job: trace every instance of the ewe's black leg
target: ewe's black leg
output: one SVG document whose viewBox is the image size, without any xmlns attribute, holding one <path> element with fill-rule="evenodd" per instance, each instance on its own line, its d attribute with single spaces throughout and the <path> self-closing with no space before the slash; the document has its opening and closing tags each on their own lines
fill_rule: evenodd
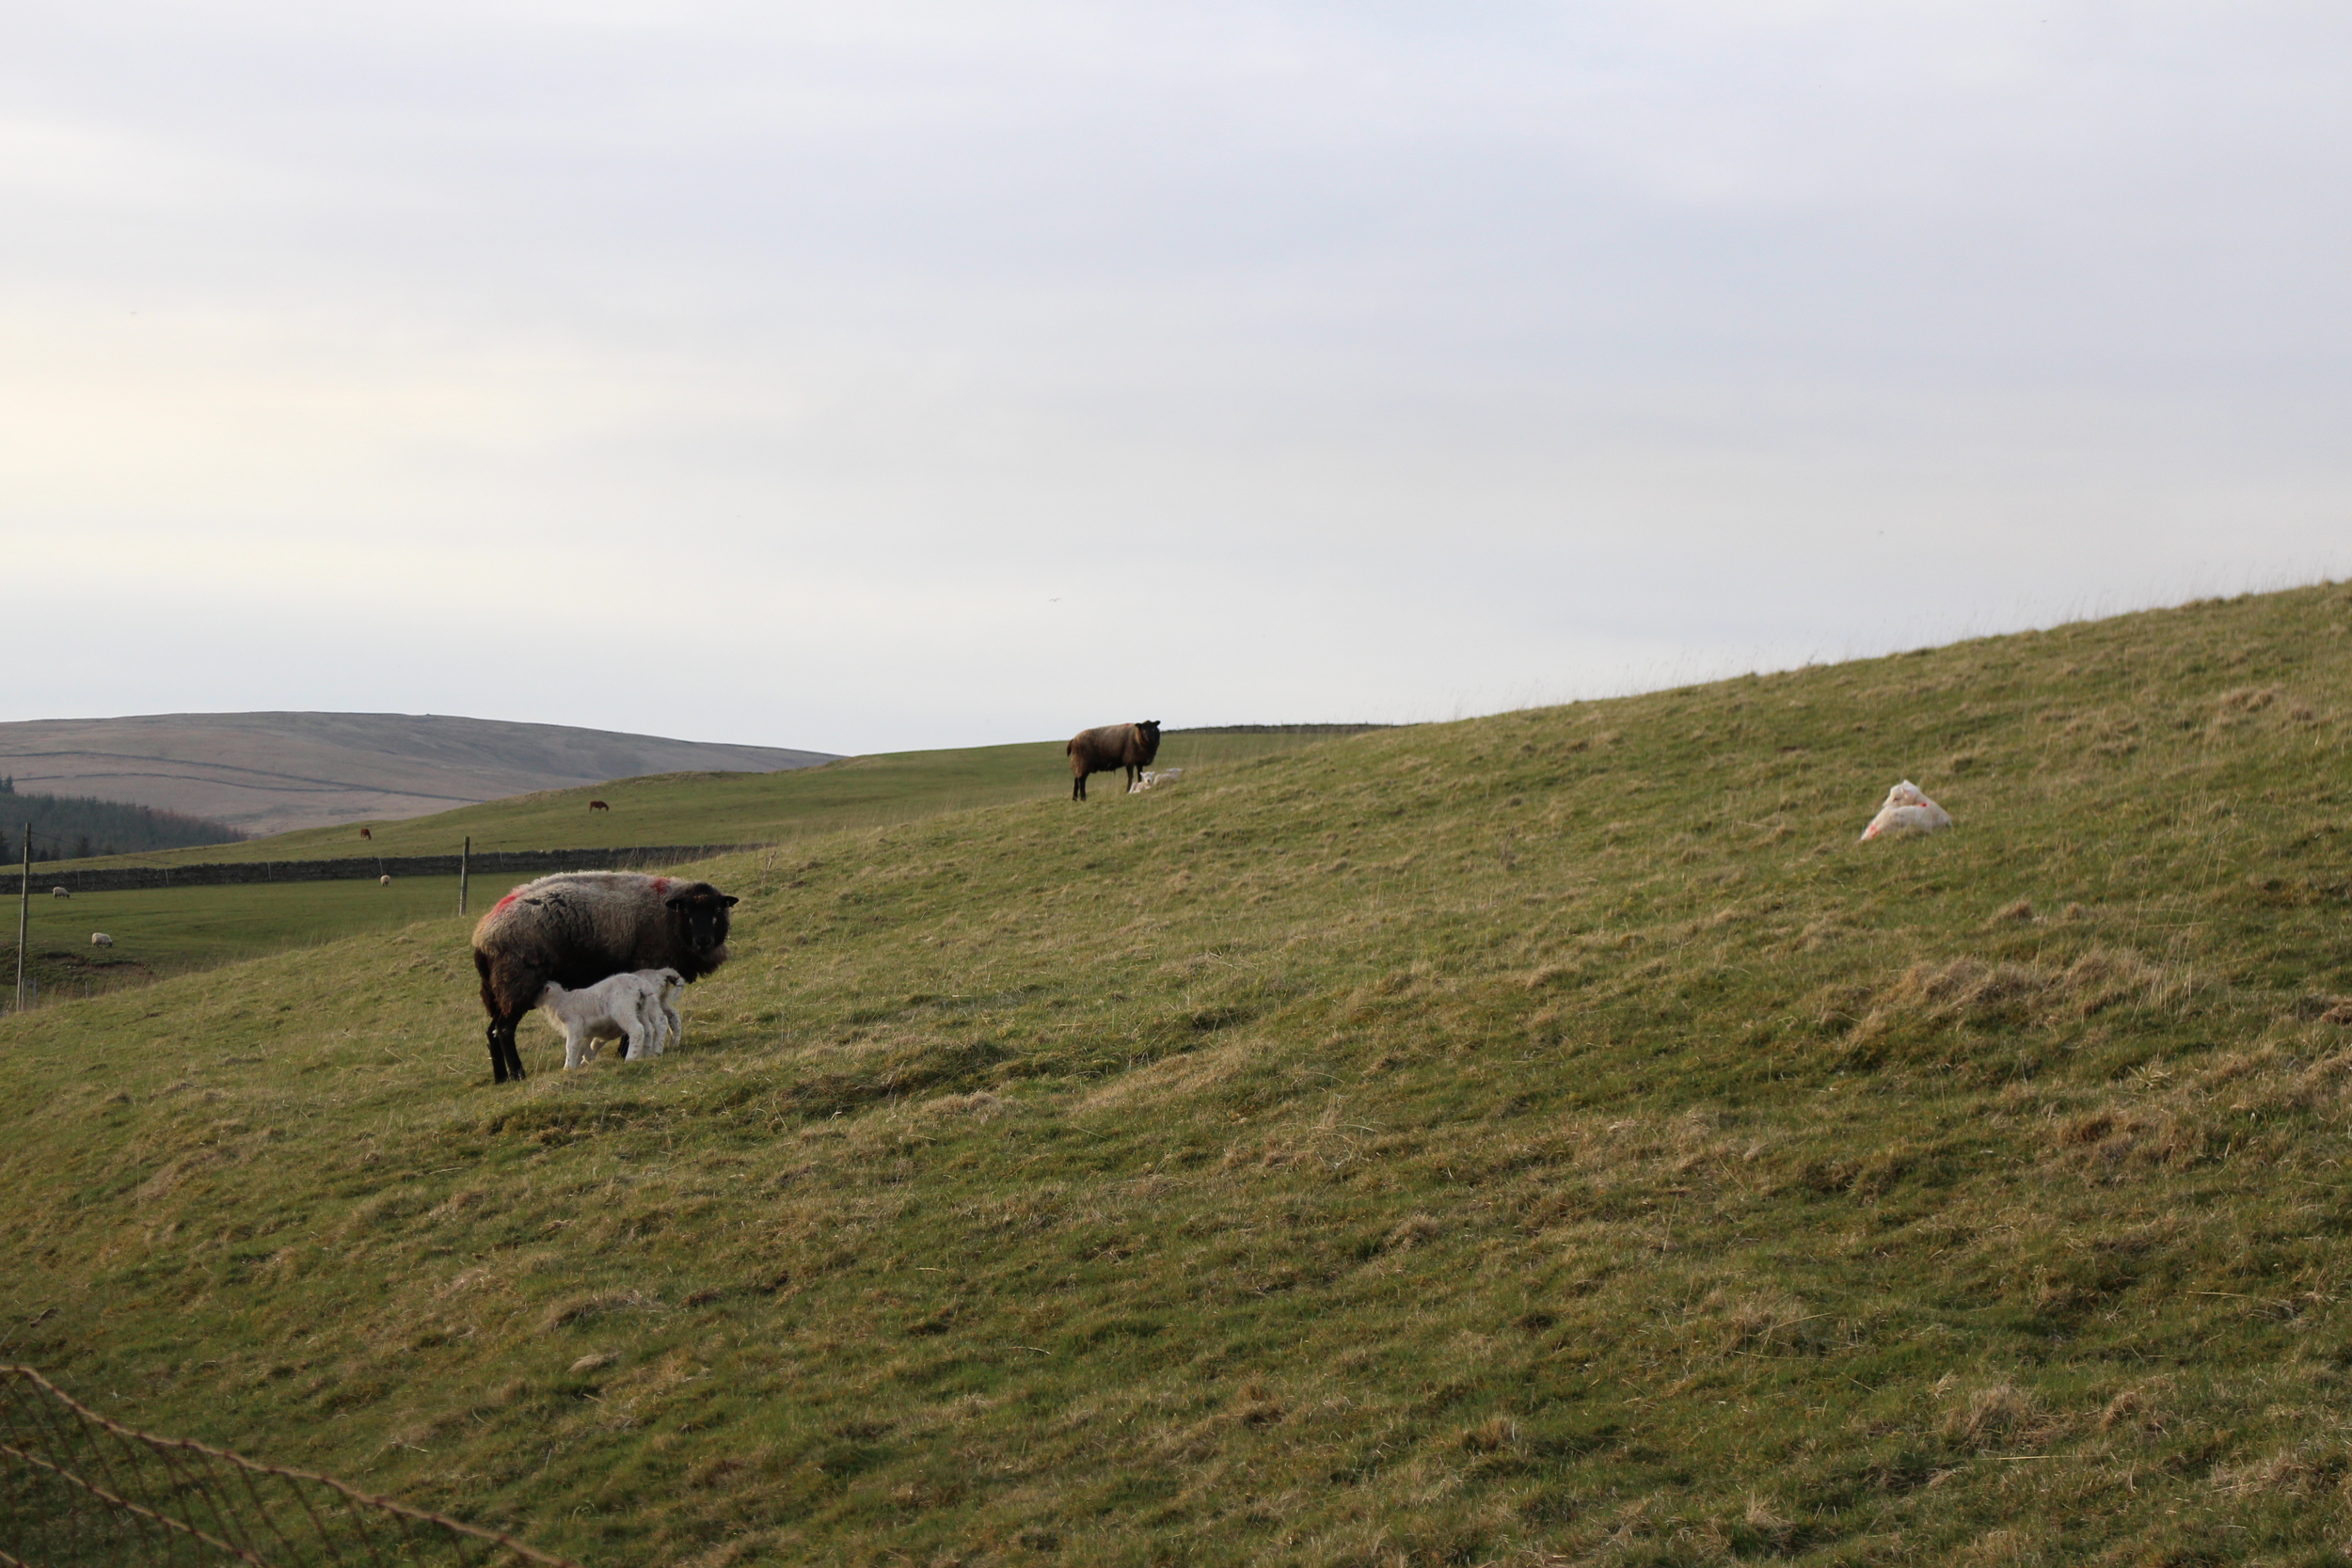
<svg viewBox="0 0 2352 1568">
<path fill-rule="evenodd" d="M 495 1083 L 503 1083 L 511 1079 L 521 1082 L 526 1076 L 516 1043 L 516 1030 L 521 1015 L 501 1015 L 492 1023 L 488 1032 Z"/>
</svg>

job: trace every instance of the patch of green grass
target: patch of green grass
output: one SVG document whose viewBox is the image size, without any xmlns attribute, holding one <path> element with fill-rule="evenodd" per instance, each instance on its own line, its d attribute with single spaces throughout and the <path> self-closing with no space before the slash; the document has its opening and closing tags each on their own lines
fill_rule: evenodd
<svg viewBox="0 0 2352 1568">
<path fill-rule="evenodd" d="M 476 851 L 763 844 L 916 820 L 945 813 L 1024 800 L 1064 800 L 1071 790 L 1062 741 L 868 755 L 775 774 L 684 773 L 619 780 L 583 788 L 538 792 L 419 817 L 306 830 L 234 844 L 56 864 L 157 864 L 454 854 L 469 837 Z M 1210 768 L 1301 749 L 1315 741 L 1298 735 L 1196 735 L 1175 732 L 1165 736 L 1155 768 Z M 1123 780 L 1098 774 L 1089 788 L 1104 804 L 1121 795 Z M 590 811 L 591 799 L 607 801 L 608 811 Z"/>
<path fill-rule="evenodd" d="M 1366 736 L 1091 810 L 1042 800 L 804 841 L 701 868 L 742 898 L 736 961 L 690 993 L 685 1043 L 669 1057 L 560 1074 L 555 1036 L 530 1024 L 526 1085 L 490 1088 L 462 924 L 449 917 L 53 1008 L 0 1027 L 18 1089 L 0 1159 L 8 1349 L 123 1420 L 337 1474 L 602 1562 L 1132 1562 L 2329 1561 L 2352 1531 L 2342 1169 L 2352 1058 L 2345 806 L 2352 594 L 2328 586 L 1631 699 Z M 1853 843 L 1887 784 L 1921 782 L 1960 825 L 1925 841 Z"/>
<path fill-rule="evenodd" d="M 474 914 L 528 875 L 498 867 L 497 850 L 795 839 L 974 809 L 972 802 L 1041 799 L 1040 774 L 1064 766 L 1058 746 L 1028 745 L 861 758 L 787 773 L 667 775 L 524 797 L 437 816 L 373 826 L 373 841 L 358 841 L 356 828 L 321 829 L 232 846 L 86 863 L 183 863 L 451 853 L 469 834 L 478 859 L 471 877 Z M 29 942 L 30 968 L 43 1001 L 87 995 L 202 967 L 374 930 L 456 908 L 457 879 L 399 876 L 388 891 L 368 880 L 240 884 L 80 894 L 69 902 L 36 895 Z M 1168 736 L 1157 766 L 1185 768 L 1192 788 L 1212 783 L 1222 767 L 1312 744 L 1297 736 Z M 1122 809 L 1122 781 L 1098 775 L 1091 809 Z M 0 989 L 13 982 L 13 923 L 0 936 Z M 112 951 L 87 945 L 95 929 L 118 939 Z M 590 798 L 608 800 L 612 812 L 587 813 Z M 1068 794 L 1066 770 L 1052 800 Z"/>
<path fill-rule="evenodd" d="M 360 932 L 388 930 L 457 910 L 458 878 L 396 878 L 388 887 L 373 880 L 272 882 L 78 894 L 63 901 L 38 892 L 29 904 L 27 953 L 44 1005 L 238 959 L 340 940 Z M 14 979 L 16 908 L 12 899 L 0 913 L 8 940 L 0 948 L 0 1006 Z M 472 907 L 477 916 L 516 879 L 473 879 Z M 110 949 L 90 945 L 93 931 L 115 938 Z"/>
</svg>

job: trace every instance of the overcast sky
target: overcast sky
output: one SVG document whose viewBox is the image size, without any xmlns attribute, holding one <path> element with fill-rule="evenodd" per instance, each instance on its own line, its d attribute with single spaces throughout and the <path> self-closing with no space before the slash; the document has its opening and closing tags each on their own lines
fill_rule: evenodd
<svg viewBox="0 0 2352 1568">
<path fill-rule="evenodd" d="M 0 559 L 18 650 L 0 719 L 274 707 L 453 713 L 849 752 L 1037 738 L 1131 717 L 1195 723 L 1440 718 L 1927 643 L 2195 596 L 2352 575 L 2352 8 L 2331 3 L 1684 3 L 689 4 L 77 4 L 12 7 L 0 65 Z"/>
</svg>

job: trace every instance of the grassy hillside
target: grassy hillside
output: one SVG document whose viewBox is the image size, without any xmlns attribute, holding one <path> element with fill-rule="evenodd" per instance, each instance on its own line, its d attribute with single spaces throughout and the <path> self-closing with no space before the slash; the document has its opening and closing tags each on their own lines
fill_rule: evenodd
<svg viewBox="0 0 2352 1568">
<path fill-rule="evenodd" d="M 366 855 L 453 854 L 468 836 L 477 850 L 771 843 L 919 819 L 944 812 L 1015 801 L 1066 799 L 1070 784 L 1061 741 L 867 755 L 777 774 L 679 773 L 614 781 L 587 787 L 532 793 L 419 817 L 306 830 L 204 850 L 126 856 L 112 863 L 171 864 L 202 862 L 312 859 Z M 1296 735 L 1177 734 L 1166 736 L 1156 766 L 1174 768 L 1223 764 L 1296 749 L 1313 742 Z M 1097 777 L 1095 793 L 1119 790 Z M 591 799 L 606 800 L 608 811 L 590 811 Z M 360 841 L 359 827 L 368 826 L 373 838 Z"/>
<path fill-rule="evenodd" d="M 742 897 L 737 961 L 693 992 L 681 1052 L 490 1088 L 460 924 L 450 918 L 47 1010 L 0 1027 L 18 1085 L 1 1153 L 7 1346 L 109 1412 L 509 1526 L 593 1563 L 1085 1563 L 2338 1561 L 2352 1529 L 2352 1309 L 2343 1302 L 2352 859 L 2343 829 L 2352 683 L 2352 592 L 2330 586 L 1645 697 L 1364 736 L 1090 810 L 1041 800 L 817 839 L 704 868 Z M 1961 824 L 1932 840 L 1854 843 L 1881 792 L 1901 775 L 1926 784 Z M 551 1069 L 555 1038 L 533 1022 L 526 1060 Z"/>
<path fill-rule="evenodd" d="M 1067 777 L 1057 743 L 871 756 L 792 773 L 666 775 L 494 802 L 436 817 L 374 825 L 373 841 L 358 841 L 356 829 L 315 830 L 182 854 L 149 854 L 82 863 L 179 863 L 452 852 L 469 834 L 479 855 L 497 849 L 616 847 L 660 842 L 665 832 L 693 843 L 793 840 L 860 825 L 914 820 L 981 801 L 1066 798 Z M 40 1000 L 86 996 L 192 970 L 385 928 L 456 909 L 457 879 L 401 877 L 388 890 L 364 880 L 85 892 L 69 900 L 34 898 L 26 946 Z M 1210 784 L 1233 762 L 1297 749 L 1312 742 L 1294 735 L 1176 735 L 1164 741 L 1160 766 L 1186 768 L 1189 778 Z M 475 895 L 494 898 L 519 878 L 485 863 L 472 878 Z M 12 923 L 0 941 L 0 989 L 13 982 L 15 942 Z M 1097 778 L 1096 792 L 1104 807 L 1120 795 L 1119 780 Z M 117 939 L 110 950 L 88 945 L 93 930 Z M 590 798 L 607 800 L 611 812 L 588 813 Z"/>
</svg>

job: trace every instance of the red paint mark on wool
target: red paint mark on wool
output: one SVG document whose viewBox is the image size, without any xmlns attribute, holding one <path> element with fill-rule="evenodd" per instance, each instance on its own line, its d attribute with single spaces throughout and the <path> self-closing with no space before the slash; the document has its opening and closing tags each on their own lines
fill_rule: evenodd
<svg viewBox="0 0 2352 1568">
<path fill-rule="evenodd" d="M 657 894 L 666 894 L 672 883 L 672 879 L 664 877 L 659 877 L 654 879 L 653 886 Z"/>
<path fill-rule="evenodd" d="M 495 914 L 503 911 L 516 901 L 519 895 L 519 889 L 509 894 L 498 901 L 491 912 Z"/>
</svg>

